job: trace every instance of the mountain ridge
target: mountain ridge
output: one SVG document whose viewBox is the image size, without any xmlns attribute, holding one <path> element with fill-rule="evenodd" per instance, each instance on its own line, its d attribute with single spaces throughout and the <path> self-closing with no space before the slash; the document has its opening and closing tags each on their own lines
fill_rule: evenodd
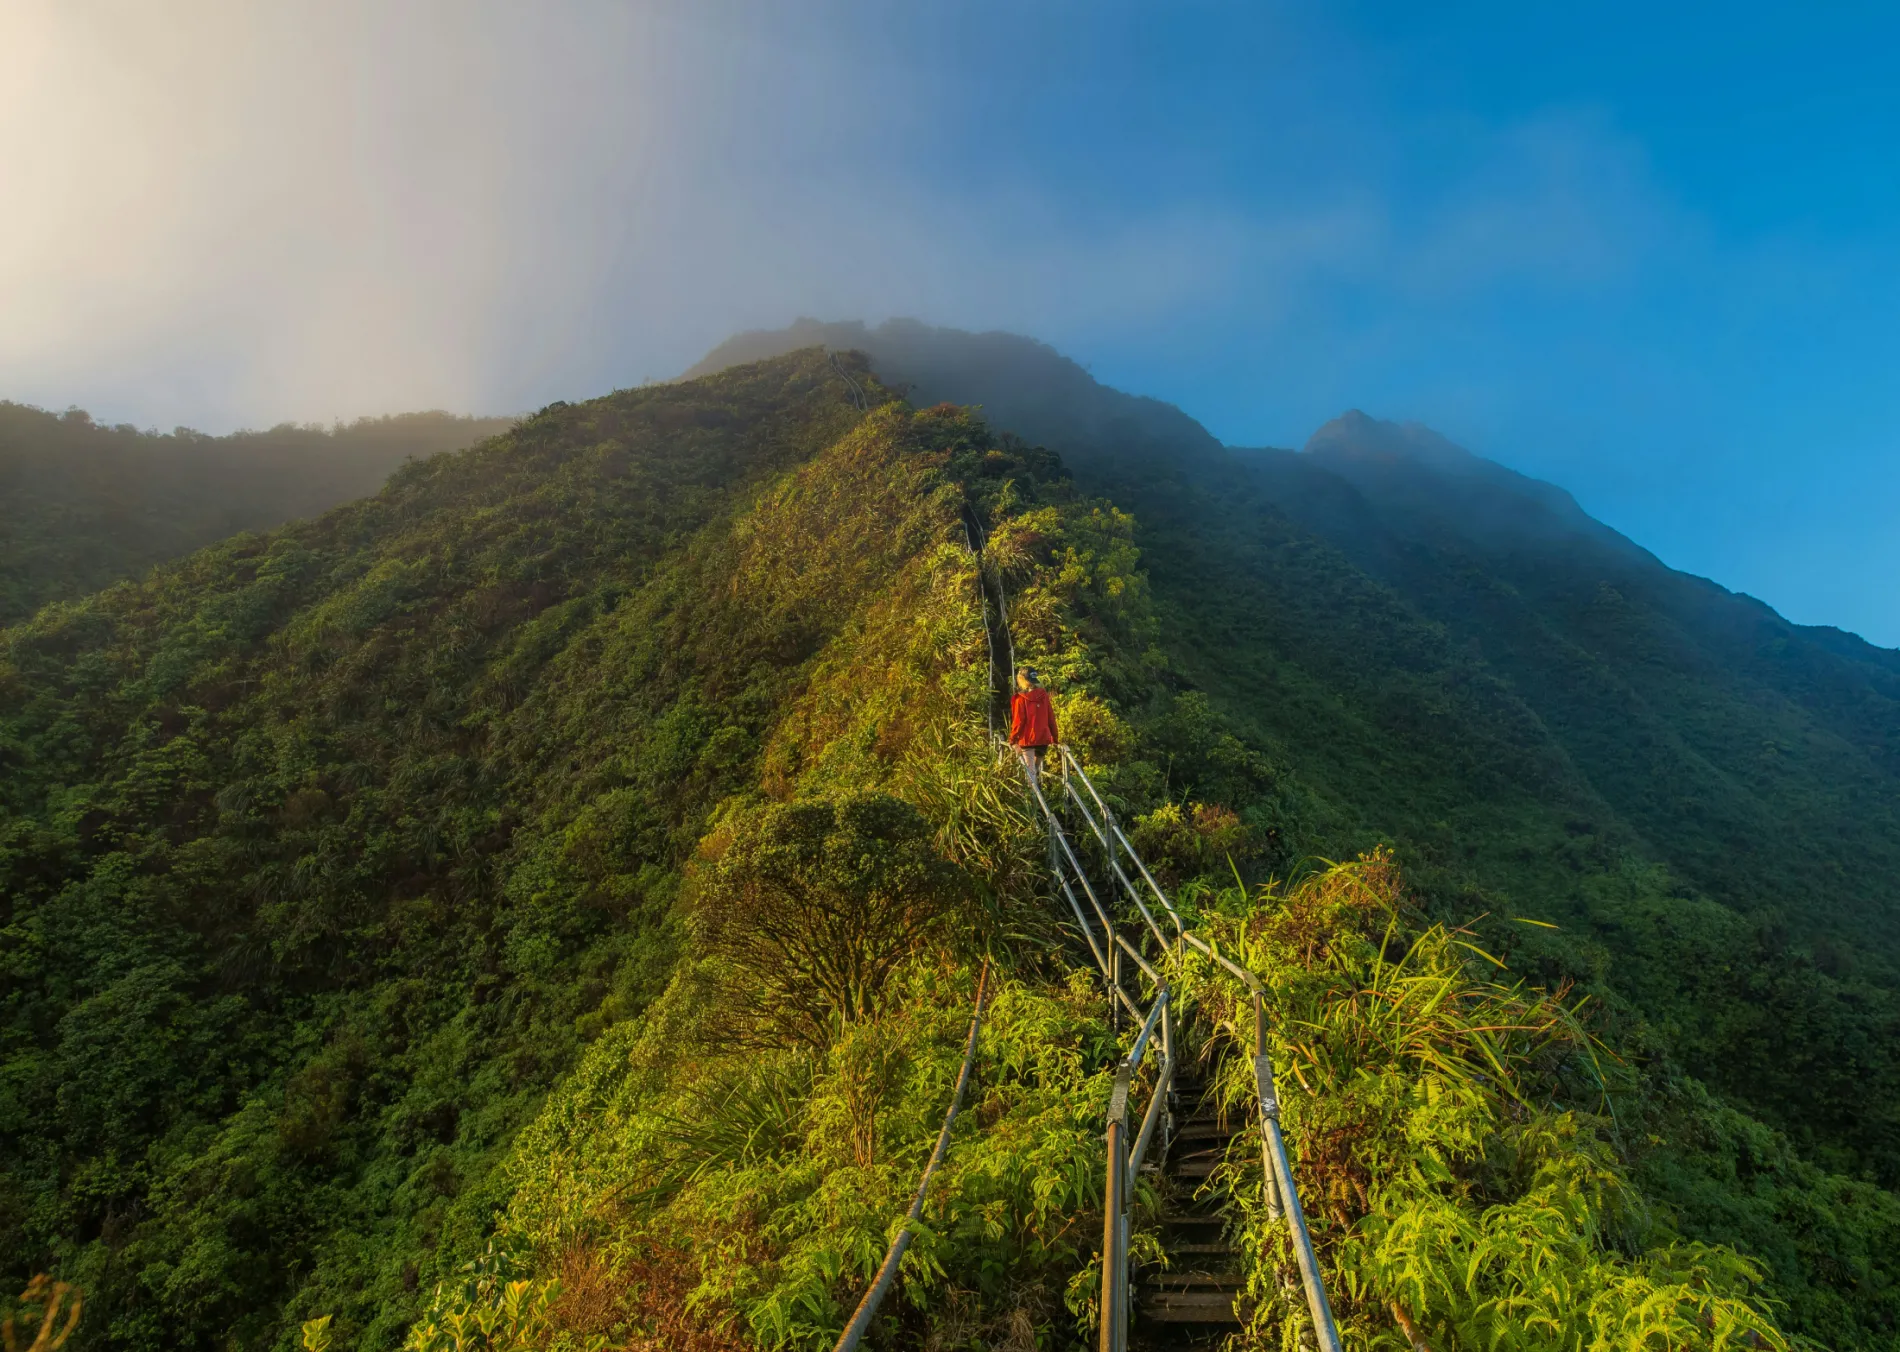
<svg viewBox="0 0 1900 1352">
<path fill-rule="evenodd" d="M 1483 1223 L 1537 1246 L 1553 1201 L 1574 1221 L 1551 1260 L 1608 1301 L 1692 1306 L 1778 1338 L 1766 1295 L 1800 1334 L 1873 1346 L 1894 1323 L 1900 1198 L 1822 1167 L 1886 1170 L 1894 1095 L 1881 989 L 1838 953 L 1829 976 L 1659 857 L 1581 765 L 1587 750 L 1427 606 L 1469 557 L 1411 598 L 1299 523 L 1290 487 L 1223 449 L 1157 459 L 1141 450 L 1170 425 L 1115 401 L 1091 419 L 1081 470 L 953 405 L 906 406 L 859 357 L 806 348 L 703 378 L 553 406 L 473 448 L 408 463 L 375 496 L 261 535 L 238 536 L 0 633 L 0 1255 L 56 1270 L 88 1291 L 82 1350 L 294 1346 L 307 1319 L 357 1348 L 429 1351 L 473 1319 L 527 1345 L 553 1329 L 579 1345 L 828 1347 L 912 1192 L 958 1062 L 981 957 L 993 960 L 982 1094 L 947 1161 L 890 1336 L 1076 1343 L 1089 1312 L 1072 1297 L 1101 1228 L 1100 1121 L 1127 1038 L 1065 932 L 1014 768 L 985 738 L 993 672 L 968 518 L 988 527 L 982 567 L 1007 590 L 1014 649 L 1048 675 L 1067 737 L 1161 879 L 1270 978 L 1276 1061 L 1298 1066 L 1283 1104 L 1326 1263 L 1351 1263 L 1370 1285 L 1336 1287 L 1355 1340 L 1394 1336 L 1391 1271 L 1418 1260 L 1465 1269 L 1456 1237 Z M 1433 975 L 1506 1016 L 1510 1093 L 1463 1032 L 1435 1023 L 1396 1043 L 1353 1012 L 1385 1007 L 1395 953 L 1415 947 Z M 904 979 L 827 1015 L 795 946 L 737 942 L 725 905 L 832 950 L 898 942 Z M 949 912 L 836 927 L 835 903 L 925 846 Z M 1411 1313 L 1446 1348 L 1503 1295 L 1551 1286 L 1527 1258 Z M 1254 1227 L 1238 1239 L 1276 1345 L 1301 1316 L 1274 1296 L 1278 1249 Z M 1366 493 L 1290 453 L 1280 465 L 1378 524 Z M 802 1042 L 765 1037 L 770 990 L 803 1001 Z M 1561 1297 L 1554 1316 L 1580 1338 L 1608 1336 L 1600 1302 Z M 1789 1129 L 1783 1136 L 1682 1076 L 1680 1058 Z M 1387 531 L 1391 560 L 1434 568 L 1434 553 Z M 1422 1217 L 1417 1248 L 1379 1218 Z M 1512 965 L 1501 986 L 1467 942 Z"/>
<path fill-rule="evenodd" d="M 510 427 L 515 419 L 460 417 L 437 411 L 361 419 L 329 428 L 291 425 L 214 437 L 181 428 L 167 435 L 96 423 L 81 409 L 60 414 L 0 399 L 0 627 L 17 622 L 48 602 L 77 598 L 241 531 L 267 529 L 373 493 L 404 460 L 462 448 Z"/>
<path fill-rule="evenodd" d="M 1137 425 L 1148 447 L 1117 445 L 1114 454 L 1131 460 L 1158 443 L 1173 451 L 1177 441 L 1203 457 L 1217 450 L 1239 458 L 1309 455 L 1349 483 L 1352 475 L 1338 472 L 1353 460 L 1378 452 L 1519 488 L 1564 516 L 1579 518 L 1585 534 L 1632 551 L 1666 568 L 1651 550 L 1588 514 L 1567 489 L 1475 453 L 1419 422 L 1389 422 L 1352 408 L 1318 427 L 1299 450 L 1223 443 L 1180 407 L 1154 397 L 1132 394 L 1101 384 L 1084 368 L 1043 341 L 1000 329 L 976 333 L 933 326 L 914 319 L 894 318 L 873 326 L 861 320 L 831 321 L 803 318 L 782 329 L 747 330 L 717 345 L 678 378 L 685 381 L 813 345 L 870 355 L 895 387 L 925 399 L 980 407 L 995 425 L 1063 454 L 1067 461 L 1088 468 L 1125 426 Z M 1026 360 L 1057 390 L 1101 398 L 1109 411 L 1075 424 L 1058 422 L 1056 409 L 1022 400 L 1008 382 L 1001 389 L 985 381 Z M 1799 630 L 1843 635 L 1900 671 L 1900 648 L 1885 648 L 1850 630 L 1828 625 L 1801 625 L 1780 616 L 1767 601 L 1723 587 L 1723 591 L 1768 609 L 1781 621 Z M 945 337 L 963 349 L 939 371 L 939 344 Z"/>
<path fill-rule="evenodd" d="M 1576 536 L 1610 548 L 1636 552 L 1661 566 L 1652 553 L 1586 513 L 1571 493 L 1557 485 L 1526 475 L 1472 452 L 1422 424 L 1385 422 L 1353 409 L 1317 428 L 1299 453 L 1358 486 L 1392 493 L 1391 477 L 1418 469 L 1428 471 L 1436 483 L 1414 485 L 1402 510 L 1388 513 L 1391 525 L 1419 516 L 1427 503 L 1448 509 L 1457 519 L 1434 522 L 1440 533 L 1492 536 L 1498 543 L 1523 542 L 1541 537 Z M 1464 489 L 1449 503 L 1433 502 L 1432 488 L 1442 500 L 1447 481 Z"/>
<path fill-rule="evenodd" d="M 924 403 L 950 395 L 981 406 L 994 425 L 1059 449 L 1082 491 L 1136 506 L 1144 564 L 1168 622 L 1172 670 L 1322 793 L 1315 806 L 1336 842 L 1398 839 L 1438 904 L 1456 916 L 1511 907 L 1568 924 L 1596 955 L 1553 956 L 1556 968 L 1618 970 L 1621 989 L 1662 1026 L 1693 1069 L 1817 1149 L 1886 1160 L 1881 1176 L 1900 1179 L 1900 1067 L 1875 1048 L 1900 1019 L 1900 902 L 1883 879 L 1900 874 L 1900 688 L 1885 650 L 1792 625 L 1760 602 L 1675 570 L 1578 509 L 1568 494 L 1427 436 L 1424 445 L 1461 472 L 1446 476 L 1413 453 L 1420 436 L 1371 419 L 1351 420 L 1309 453 L 1223 447 L 1185 414 L 1110 391 L 1042 343 L 904 324 L 805 327 L 747 339 L 751 351 L 817 339 L 847 341 Z M 1671 916 L 1703 908 L 1721 958 L 1688 957 Z M 1773 999 L 1747 988 L 1767 971 L 1780 972 Z M 1824 1074 L 1832 1088 L 1815 1095 L 1803 1076 Z M 1000 367 L 1010 376 L 985 389 L 980 374 Z M 1544 800 L 1537 815 L 1511 805 Z"/>
</svg>

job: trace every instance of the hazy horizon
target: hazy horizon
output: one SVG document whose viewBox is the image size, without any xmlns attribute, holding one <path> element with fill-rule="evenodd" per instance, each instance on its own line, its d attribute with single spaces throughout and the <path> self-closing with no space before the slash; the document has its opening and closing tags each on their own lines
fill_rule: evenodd
<svg viewBox="0 0 1900 1352">
<path fill-rule="evenodd" d="M 226 430 L 432 408 L 499 413 L 673 376 L 732 333 L 794 320 L 897 317 L 1047 340 L 1110 385 L 1174 402 L 1231 445 L 1293 445 L 1344 408 L 1428 424 L 1469 449 L 1571 490 L 1587 510 L 1679 567 L 1759 597 L 1792 618 L 1899 646 L 1900 458 L 1896 453 L 1900 188 L 1887 147 L 1900 96 L 1882 70 L 1900 20 L 1875 10 L 1818 16 L 1787 6 L 1661 13 L 1629 5 L 1557 17 L 1487 3 L 1432 15 L 1393 5 L 937 6 L 554 3 L 258 6 L 199 0 L 155 11 L 120 0 L 20 0 L 0 11 L 0 155 L 14 207 L 0 222 L 0 397 L 147 426 Z"/>
</svg>

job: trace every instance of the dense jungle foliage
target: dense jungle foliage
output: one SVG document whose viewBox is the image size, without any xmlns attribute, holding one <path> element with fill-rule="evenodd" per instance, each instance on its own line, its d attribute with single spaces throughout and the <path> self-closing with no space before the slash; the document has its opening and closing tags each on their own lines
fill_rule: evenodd
<svg viewBox="0 0 1900 1352">
<path fill-rule="evenodd" d="M 1565 909 L 1583 886 L 1616 903 L 1667 874 L 1632 835 L 1611 850 L 1565 823 L 1613 819 L 1537 725 L 1495 677 L 1444 677 L 1445 637 L 1311 536 L 1263 545 L 1330 578 L 1364 634 L 1357 676 L 1320 642 L 1274 657 L 1276 704 L 1250 706 L 1210 654 L 1227 612 L 1162 584 L 1189 544 L 1165 495 L 1158 525 L 1081 490 L 1061 463 L 952 406 L 911 409 L 858 369 L 868 411 L 822 352 L 805 351 L 687 383 L 550 408 L 468 451 L 406 465 L 377 496 L 266 535 L 241 537 L 5 631 L 0 669 L 1 1277 L 49 1270 L 88 1293 L 75 1347 L 747 1348 L 828 1346 L 880 1258 L 941 1123 L 981 972 L 991 991 L 975 1085 L 878 1345 L 1069 1347 L 1089 1324 L 1102 1183 L 1101 1120 L 1121 1037 L 1040 885 L 1042 852 L 1013 771 L 990 752 L 988 645 L 963 518 L 985 522 L 1019 652 L 1049 674 L 1065 730 L 1182 904 L 1269 983 L 1290 1137 L 1351 1345 L 1513 1348 L 1896 1346 L 1899 1203 L 1685 1076 L 1659 1019 L 1619 986 L 1603 937 Z M 1223 1173 L 1254 1294 L 1247 1346 L 1292 1347 L 1303 1321 L 1280 1242 L 1258 1214 L 1258 1147 L 1242 1134 Z M 1184 968 L 1189 1042 L 1234 1092 L 1235 993 L 1217 971 Z M 1650 892 L 1692 925 L 1711 901 Z M 1323 595 L 1270 620 L 1292 628 Z"/>
<path fill-rule="evenodd" d="M 371 493 L 407 458 L 460 449 L 505 429 L 512 421 L 424 413 L 365 419 L 328 429 L 290 425 L 214 438 L 182 427 L 167 435 L 96 423 L 81 409 L 59 414 L 0 400 L 0 626 L 17 623 L 46 602 L 83 596 L 238 532 L 271 528 Z"/>
<path fill-rule="evenodd" d="M 1176 408 L 1107 389 L 1044 345 L 1009 334 L 970 335 L 896 320 L 874 329 L 803 321 L 786 332 L 740 335 L 696 369 L 814 341 L 864 349 L 882 375 L 926 397 L 982 405 L 993 422 L 1061 452 L 1083 489 L 1134 510 L 1166 648 L 1179 678 L 1307 785 L 1312 840 L 1334 858 L 1392 840 L 1433 911 L 1456 921 L 1485 912 L 1531 914 L 1566 927 L 1520 954 L 1551 982 L 1575 976 L 1634 1009 L 1672 1057 L 1786 1133 L 1826 1168 L 1900 1183 L 1900 938 L 1893 880 L 1900 868 L 1900 656 L 1838 631 L 1792 625 L 1755 601 L 1674 571 L 1579 510 L 1568 494 L 1471 455 L 1428 433 L 1352 415 L 1322 430 L 1305 452 L 1229 450 Z"/>
</svg>

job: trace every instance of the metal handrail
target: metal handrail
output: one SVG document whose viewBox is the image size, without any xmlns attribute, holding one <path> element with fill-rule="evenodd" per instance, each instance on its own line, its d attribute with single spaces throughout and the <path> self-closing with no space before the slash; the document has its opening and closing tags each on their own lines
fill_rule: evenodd
<svg viewBox="0 0 1900 1352">
<path fill-rule="evenodd" d="M 1100 1352 L 1126 1352 L 1130 1297 L 1128 1195 L 1171 1094 L 1175 1066 L 1170 989 L 1157 970 L 1118 931 L 1039 784 L 1039 774 L 1026 764 L 1024 778 L 1052 836 L 1051 868 L 1112 994 L 1112 1007 L 1141 1017 L 1137 1003 L 1121 986 L 1120 957 L 1126 951 L 1157 991 L 1130 1055 L 1117 1070 L 1108 1117 Z M 1080 763 L 1066 745 L 1056 747 L 1063 788 L 1101 844 L 1110 871 L 1163 950 L 1178 957 L 1189 946 L 1217 963 L 1249 988 L 1254 1014 L 1254 1076 L 1261 1123 L 1264 1183 L 1270 1218 L 1286 1220 L 1321 1352 L 1341 1352 L 1340 1340 L 1296 1187 L 1280 1121 L 1279 1099 L 1268 1047 L 1264 989 L 1256 977 L 1192 932 L 1133 846 Z M 1127 1105 L 1133 1076 L 1159 1017 L 1164 1051 L 1155 1087 L 1132 1152 L 1125 1143 Z M 987 535 L 972 515 L 987 628 L 989 592 L 993 589 L 1013 681 L 1016 655 L 1000 576 L 983 588 Z M 1177 938 L 1171 943 L 1117 858 L 1124 853 L 1174 927 Z M 1099 945 L 1059 861 L 1067 860 L 1102 925 L 1105 943 Z M 1071 772 L 1083 784 L 1101 817 L 1099 823 L 1071 782 Z M 991 642 L 991 687 L 994 694 L 994 646 Z"/>
<path fill-rule="evenodd" d="M 1076 804 L 1084 819 L 1103 847 L 1111 873 L 1120 881 L 1158 941 L 1164 948 L 1172 945 L 1116 860 L 1115 841 L 1120 841 L 1121 846 L 1148 880 L 1155 895 L 1174 923 L 1178 933 L 1183 929 L 1181 918 L 1151 879 L 1133 847 L 1117 825 L 1066 746 L 1057 748 L 1063 760 L 1065 792 Z M 1103 812 L 1104 824 L 1098 824 L 1065 772 L 1073 765 Z"/>
<path fill-rule="evenodd" d="M 846 385 L 852 402 L 859 411 L 868 411 L 868 403 L 862 386 L 846 369 L 839 360 L 835 351 L 827 349 L 827 356 L 833 369 L 842 379 Z"/>
<path fill-rule="evenodd" d="M 947 1153 L 951 1135 L 974 1065 L 982 1016 L 987 995 L 989 964 L 986 960 L 979 976 L 974 1009 L 961 1069 L 938 1140 L 922 1174 L 914 1199 L 899 1233 L 893 1238 L 880 1269 L 836 1343 L 834 1352 L 850 1352 L 858 1346 L 882 1302 L 894 1283 L 902 1258 L 910 1243 L 921 1216 L 931 1178 Z"/>
<path fill-rule="evenodd" d="M 1141 1021 L 1129 1053 L 1117 1067 L 1106 1127 L 1108 1188 L 1105 1200 L 1102 1346 L 1105 1352 L 1125 1352 L 1131 1294 L 1126 1280 L 1131 1221 L 1126 1200 L 1164 1117 L 1176 1069 L 1170 987 L 1161 973 L 1119 929 L 1090 882 L 1086 870 L 1043 791 L 1037 775 L 1025 767 L 1025 782 L 1049 829 L 1052 840 L 1052 870 L 1115 1001 Z M 1127 1113 L 1134 1077 L 1159 1026 L 1163 1049 L 1155 1084 L 1131 1150 L 1127 1140 Z M 1120 978 L 1120 959 L 1124 953 L 1155 989 L 1155 997 L 1145 1013 L 1125 989 Z M 1103 928 L 1099 943 L 1060 865 L 1066 859 Z M 1166 952 L 1171 946 L 1144 906 L 1143 914 Z"/>
<path fill-rule="evenodd" d="M 1078 760 L 1066 745 L 1056 748 L 1064 790 L 1102 846 L 1111 873 L 1164 949 L 1179 958 L 1187 947 L 1205 955 L 1242 982 L 1250 993 L 1254 1017 L 1254 1078 L 1262 1141 L 1264 1185 L 1270 1218 L 1286 1223 L 1321 1352 L 1341 1352 L 1340 1340 L 1296 1186 L 1280 1120 L 1280 1105 L 1268 1045 L 1264 989 L 1258 979 L 1190 929 L 1118 824 Z M 1128 1197 L 1172 1084 L 1174 1059 L 1169 1035 L 1161 1072 L 1133 1150 L 1125 1146 L 1127 1103 L 1133 1075 L 1156 1017 L 1169 1025 L 1169 989 L 1158 973 L 1114 927 L 1106 910 L 1097 899 L 1057 817 L 1027 766 L 1024 776 L 1052 834 L 1078 874 L 1111 939 L 1111 952 L 1127 951 L 1158 989 L 1131 1056 L 1118 1068 L 1108 1117 L 1100 1352 L 1126 1352 L 1130 1291 L 1128 1268 Z M 1116 857 L 1124 852 L 1177 932 L 1171 944 Z M 1083 922 L 1084 934 L 1116 993 L 1128 999 L 1102 959 L 1093 934 Z M 1070 780 L 1079 779 L 1100 815 L 1100 821 Z M 1071 891 L 1070 902 L 1079 922 L 1084 919 Z"/>
</svg>

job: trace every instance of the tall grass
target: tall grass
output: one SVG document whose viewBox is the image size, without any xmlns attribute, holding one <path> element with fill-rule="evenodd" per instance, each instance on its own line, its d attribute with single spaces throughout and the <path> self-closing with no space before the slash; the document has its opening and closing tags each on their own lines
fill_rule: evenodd
<svg viewBox="0 0 1900 1352">
<path fill-rule="evenodd" d="M 1219 894 L 1203 922 L 1223 950 L 1265 982 L 1286 1127 L 1302 1192 L 1349 1347 L 1507 1352 L 1607 1352 L 1611 1349 L 1788 1348 L 1759 1292 L 1760 1270 L 1732 1250 L 1682 1242 L 1645 1207 L 1618 1156 L 1609 1110 L 1618 1066 L 1588 1030 L 1587 1011 L 1567 996 L 1518 982 L 1465 931 L 1429 922 L 1411 909 L 1393 859 L 1384 852 L 1311 870 L 1293 883 Z M 1306 1326 L 1282 1225 L 1263 1212 L 1257 1132 L 1242 1136 L 1212 1185 L 1230 1192 L 1253 1305 L 1246 1346 L 1295 1348 Z M 1212 962 L 1190 957 L 1185 982 L 1209 1018 L 1213 1045 L 1231 1044 L 1218 1091 L 1229 1112 L 1252 1112 L 1251 1017 L 1244 991 Z"/>
</svg>

